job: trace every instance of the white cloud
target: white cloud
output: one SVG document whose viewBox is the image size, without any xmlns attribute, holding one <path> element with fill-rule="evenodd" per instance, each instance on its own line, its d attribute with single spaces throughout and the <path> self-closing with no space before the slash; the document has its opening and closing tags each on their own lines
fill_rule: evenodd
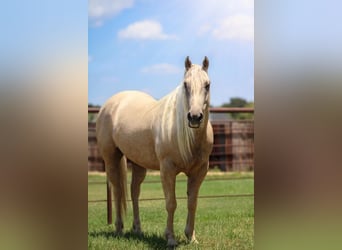
<svg viewBox="0 0 342 250">
<path fill-rule="evenodd" d="M 184 1 L 185 9 L 190 17 L 187 22 L 187 27 L 191 27 L 197 36 L 210 36 L 215 39 L 222 40 L 249 41 L 254 41 L 254 0 L 216 0 L 212 1 L 204 0 L 190 0 L 188 1 Z M 193 10 L 195 6 L 196 11 Z"/>
<path fill-rule="evenodd" d="M 141 72 L 147 74 L 175 74 L 180 73 L 183 71 L 179 67 L 171 64 L 165 63 L 159 63 L 161 64 L 157 64 L 145 67 L 141 69 Z"/>
<path fill-rule="evenodd" d="M 92 26 L 97 27 L 102 26 L 105 20 L 111 18 L 119 13 L 124 9 L 132 7 L 134 3 L 134 0 L 89 0 L 88 7 L 88 17 Z"/>
<path fill-rule="evenodd" d="M 254 7 L 254 0 L 235 0 L 235 8 L 240 9 L 253 9 Z"/>
<path fill-rule="evenodd" d="M 203 24 L 205 25 L 200 26 L 198 30 L 198 35 L 199 35 L 201 36 L 206 34 L 211 31 L 212 27 L 212 26 L 208 24 Z"/>
<path fill-rule="evenodd" d="M 230 16 L 222 20 L 218 25 L 218 27 L 213 29 L 212 34 L 215 38 L 222 40 L 232 40 L 253 41 L 254 39 L 254 20 L 253 16 L 249 15 L 241 14 L 235 14 L 237 15 Z"/>
<path fill-rule="evenodd" d="M 174 39 L 178 38 L 174 35 L 165 34 L 161 25 L 159 22 L 151 20 L 144 20 L 142 21 L 136 22 L 131 24 L 127 27 L 124 29 L 119 31 L 118 33 L 118 37 L 124 39 L 128 39 L 149 40 L 159 40 Z"/>
<path fill-rule="evenodd" d="M 226 15 L 232 13 L 243 12 L 250 11 L 254 9 L 254 0 L 216 0 L 212 2 L 207 0 L 195 0 L 195 2 L 197 2 L 199 8 L 206 14 L 210 14 L 214 15 L 215 13 L 219 15 L 219 16 Z M 215 2 L 215 4 L 212 3 Z"/>
</svg>

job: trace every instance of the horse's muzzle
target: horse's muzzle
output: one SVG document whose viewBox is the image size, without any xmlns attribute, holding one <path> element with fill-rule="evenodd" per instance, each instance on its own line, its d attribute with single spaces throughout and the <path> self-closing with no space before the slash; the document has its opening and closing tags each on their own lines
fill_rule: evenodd
<svg viewBox="0 0 342 250">
<path fill-rule="evenodd" d="M 203 114 L 201 113 L 198 114 L 200 115 L 191 115 L 190 111 L 187 116 L 188 122 L 188 126 L 192 128 L 199 128 L 201 123 L 203 119 Z"/>
</svg>

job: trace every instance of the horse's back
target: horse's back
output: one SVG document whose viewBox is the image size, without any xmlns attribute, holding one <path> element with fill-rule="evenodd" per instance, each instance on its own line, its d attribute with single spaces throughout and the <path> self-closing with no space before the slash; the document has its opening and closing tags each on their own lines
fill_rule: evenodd
<svg viewBox="0 0 342 250">
<path fill-rule="evenodd" d="M 103 106 L 100 112 L 103 110 L 107 112 L 109 111 L 112 112 L 119 104 L 122 106 L 131 105 L 135 105 L 140 103 L 145 105 L 150 104 L 156 102 L 156 100 L 151 96 L 143 92 L 137 91 L 124 91 L 116 94 L 109 98 Z"/>
<path fill-rule="evenodd" d="M 131 115 L 134 120 L 134 114 L 140 115 L 138 113 L 147 109 L 145 108 L 152 105 L 157 101 L 152 97 L 145 93 L 137 91 L 123 91 L 110 97 L 102 107 L 99 113 L 98 118 L 99 123 L 100 123 L 107 118 L 111 117 L 110 121 L 115 123 L 120 118 L 131 117 Z"/>
<path fill-rule="evenodd" d="M 115 127 L 118 125 L 123 124 L 140 127 L 144 125 L 146 120 L 149 118 L 149 111 L 157 101 L 154 98 L 147 94 L 142 92 L 136 91 L 124 91 L 117 94 L 111 97 L 105 104 L 103 110 L 104 114 L 108 115 L 112 117 L 112 122 Z"/>
</svg>

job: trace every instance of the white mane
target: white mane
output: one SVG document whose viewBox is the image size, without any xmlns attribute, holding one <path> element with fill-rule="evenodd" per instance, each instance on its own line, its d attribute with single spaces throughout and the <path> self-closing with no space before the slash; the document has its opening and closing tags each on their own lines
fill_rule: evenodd
<svg viewBox="0 0 342 250">
<path fill-rule="evenodd" d="M 188 126 L 186 117 L 188 110 L 188 105 L 186 101 L 186 94 L 183 86 L 181 85 L 176 88 L 176 89 L 166 96 L 159 101 L 159 105 L 163 105 L 163 109 L 161 117 L 161 125 L 160 129 L 161 135 L 163 141 L 170 141 L 176 139 L 179 151 L 182 159 L 185 164 L 189 162 L 192 156 L 192 147 L 194 139 L 193 131 Z M 176 138 L 172 138 L 172 133 L 176 131 Z"/>
<path fill-rule="evenodd" d="M 177 89 L 176 113 L 177 129 L 177 142 L 180 152 L 182 158 L 185 163 L 189 162 L 192 156 L 192 151 L 194 140 L 194 135 L 193 130 L 188 127 L 186 116 L 188 111 L 187 107 L 186 96 L 185 90 L 183 86 L 179 86 Z"/>
</svg>

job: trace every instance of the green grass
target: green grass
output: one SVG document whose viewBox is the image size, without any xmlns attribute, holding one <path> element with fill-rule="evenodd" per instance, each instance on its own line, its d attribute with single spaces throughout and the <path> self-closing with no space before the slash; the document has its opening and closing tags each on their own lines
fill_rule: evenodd
<svg viewBox="0 0 342 250">
<path fill-rule="evenodd" d="M 187 244 L 184 233 L 187 211 L 186 205 L 187 201 L 183 199 L 176 200 L 178 205 L 175 213 L 174 224 L 175 235 L 179 244 L 177 249 L 253 249 L 254 231 L 254 201 L 253 197 L 227 197 L 223 198 L 203 198 L 198 200 L 195 229 L 199 245 Z M 166 217 L 165 204 L 163 200 L 158 201 L 140 201 L 140 212 L 142 227 L 144 233 L 141 237 L 130 232 L 132 224 L 132 211 L 131 204 L 128 202 L 128 211 L 125 220 L 125 230 L 123 236 L 114 236 L 114 225 L 107 225 L 106 206 L 106 202 L 88 203 L 88 249 L 95 249 L 166 249 L 166 241 L 163 235 L 165 229 Z M 221 175 L 216 174 L 207 176 L 200 189 L 200 196 L 235 194 L 246 194 L 254 193 L 254 180 L 250 179 L 209 181 L 209 179 L 239 177 L 253 177 L 253 173 L 234 173 Z M 163 197 L 163 193 L 159 175 L 148 174 L 145 181 L 158 181 L 155 183 L 142 183 L 141 199 L 148 198 L 156 198 Z M 88 184 L 88 200 L 106 199 L 106 188 L 105 184 Z M 177 180 L 176 189 L 177 197 L 186 197 L 186 184 L 184 175 L 178 175 Z M 88 177 L 89 182 L 100 181 L 105 182 L 105 176 L 99 175 L 89 174 Z"/>
</svg>

